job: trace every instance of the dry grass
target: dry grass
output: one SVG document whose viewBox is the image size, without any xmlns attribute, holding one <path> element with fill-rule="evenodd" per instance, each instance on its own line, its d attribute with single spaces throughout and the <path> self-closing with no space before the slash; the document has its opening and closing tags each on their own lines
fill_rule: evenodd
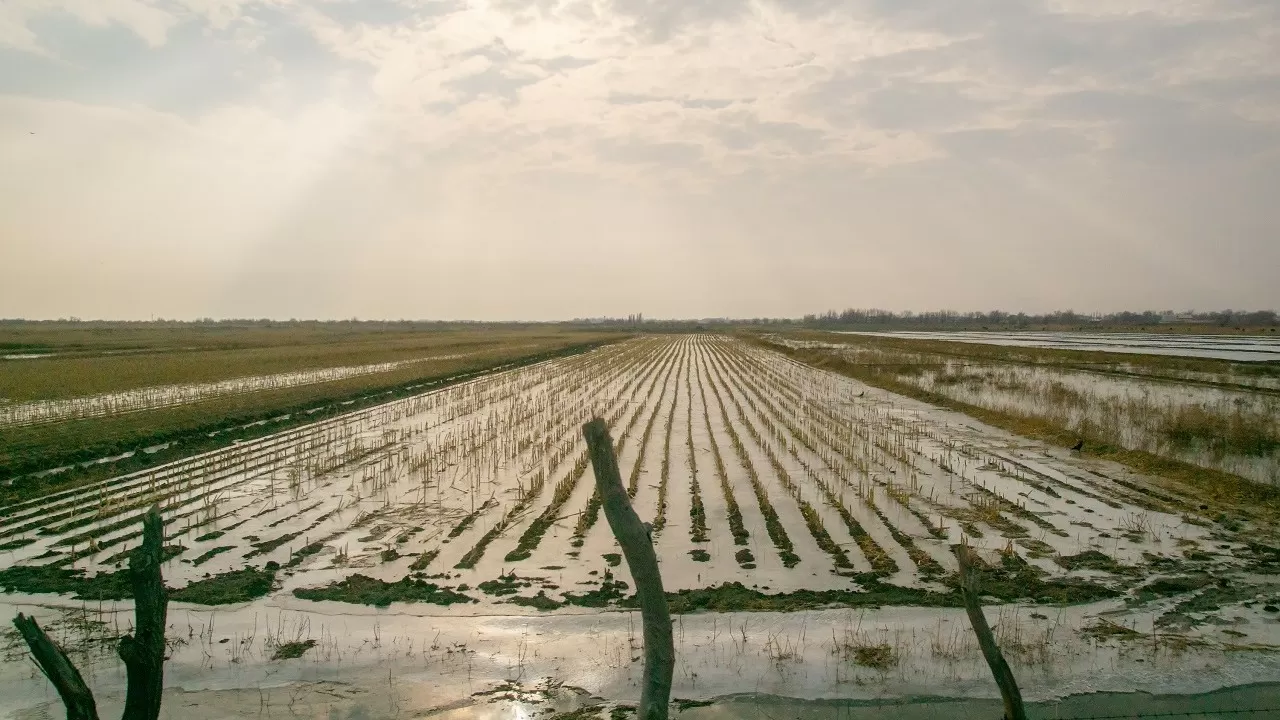
<svg viewBox="0 0 1280 720">
<path fill-rule="evenodd" d="M 1239 455 L 1250 457 L 1265 457 L 1280 450 L 1280 431 L 1273 415 L 1238 407 L 1222 409 L 1199 406 L 1184 406 L 1173 408 L 1159 416 L 1158 433 L 1174 448 L 1184 450 L 1205 450 L 1214 456 Z"/>
<path fill-rule="evenodd" d="M 856 664 L 877 669 L 886 670 L 896 665 L 898 661 L 896 654 L 891 646 L 887 644 L 877 644 L 879 645 L 861 646 L 853 648 L 854 660 Z"/>
<path fill-rule="evenodd" d="M 1134 536 L 1156 538 L 1150 514 L 1144 511 L 1139 513 L 1128 513 L 1119 519 L 1119 529 L 1125 534 Z"/>
<path fill-rule="evenodd" d="M 1117 639 L 1132 639 L 1142 637 L 1142 633 L 1130 627 L 1118 624 L 1112 621 L 1100 617 L 1095 623 L 1081 630 L 1081 634 L 1098 640 Z"/>
<path fill-rule="evenodd" d="M 832 653 L 847 662 L 885 672 L 899 665 L 903 658 L 903 649 L 889 642 L 889 633 L 885 631 L 873 634 L 860 630 L 861 620 L 857 626 L 845 628 L 841 636 L 837 636 L 835 630 L 832 631 Z"/>
</svg>

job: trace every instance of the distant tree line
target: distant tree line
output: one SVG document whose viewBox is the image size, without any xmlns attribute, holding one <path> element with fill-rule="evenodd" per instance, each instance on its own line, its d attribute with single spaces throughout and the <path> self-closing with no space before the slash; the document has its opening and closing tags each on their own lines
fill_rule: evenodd
<svg viewBox="0 0 1280 720">
<path fill-rule="evenodd" d="M 843 326 L 908 328 L 957 328 L 1018 329 L 1036 326 L 1071 327 L 1078 326 L 1133 327 L 1176 324 L 1207 325 L 1230 327 L 1275 327 L 1278 323 L 1277 312 L 1270 310 L 1244 311 L 1228 310 L 1200 312 L 1149 311 L 1081 314 L 1068 309 L 1042 314 L 1010 313 L 1002 311 L 978 312 L 963 312 L 943 310 L 916 313 L 911 311 L 897 312 L 879 309 L 847 309 L 803 316 L 802 325 L 822 327 Z"/>
<path fill-rule="evenodd" d="M 333 327 L 375 331 L 462 328 L 515 328 L 553 325 L 587 327 L 602 329 L 660 331 L 693 331 L 730 326 L 797 326 L 876 329 L 1024 329 L 1036 327 L 1148 327 L 1160 325 L 1189 325 L 1252 328 L 1280 327 L 1280 317 L 1274 310 L 1158 311 L 1079 314 L 1069 309 L 1040 314 L 1014 313 L 996 310 L 987 312 L 965 312 L 946 310 L 919 312 L 876 309 L 847 309 L 805 315 L 801 318 L 733 317 L 655 319 L 638 313 L 620 317 L 581 317 L 565 321 L 535 322 L 527 321 L 409 320 L 323 320 L 250 318 L 230 319 L 201 318 L 189 321 L 159 318 L 147 321 L 95 320 L 86 321 L 75 318 L 48 320 L 0 319 L 0 327 L 74 325 L 101 328 L 160 328 L 167 327 L 270 328 Z"/>
<path fill-rule="evenodd" d="M 1146 311 L 1084 314 L 1063 310 L 1040 314 L 1012 313 L 1003 311 L 965 312 L 942 310 L 923 312 L 897 312 L 880 309 L 848 309 L 807 315 L 800 318 L 743 318 L 657 319 L 638 316 L 585 318 L 576 318 L 570 324 L 586 324 L 606 329 L 635 329 L 641 325 L 645 331 L 696 331 L 733 326 L 800 326 L 824 328 L 852 328 L 874 330 L 906 329 L 1003 330 L 1041 328 L 1079 328 L 1084 327 L 1131 328 L 1177 325 L 1213 326 L 1240 328 L 1274 328 L 1280 325 L 1280 317 L 1272 310 L 1248 311 L 1227 310 L 1202 312 Z"/>
<path fill-rule="evenodd" d="M 84 320 L 74 317 L 56 319 L 34 320 L 15 318 L 0 318 L 0 327 L 18 327 L 26 325 L 50 327 L 69 325 L 105 329 L 143 329 L 209 327 L 223 329 L 250 328 L 347 328 L 365 330 L 400 330 L 497 327 L 508 328 L 533 327 L 548 324 L 544 322 L 528 321 L 421 320 L 361 320 L 356 318 L 336 320 L 251 318 L 232 318 L 224 319 L 202 318 L 188 320 L 157 318 L 150 320 Z"/>
</svg>

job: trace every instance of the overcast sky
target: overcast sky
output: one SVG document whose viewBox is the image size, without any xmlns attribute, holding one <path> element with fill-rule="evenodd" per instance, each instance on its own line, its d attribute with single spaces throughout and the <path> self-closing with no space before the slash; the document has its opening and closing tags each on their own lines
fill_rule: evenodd
<svg viewBox="0 0 1280 720">
<path fill-rule="evenodd" d="M 547 319 L 640 312 L 653 317 L 784 316 L 847 307 L 1049 310 L 1280 308 L 1280 12 L 1277 0 L 385 0 L 3 0 L 0 17 L 0 317 L 56 318 L 243 317 Z"/>
</svg>

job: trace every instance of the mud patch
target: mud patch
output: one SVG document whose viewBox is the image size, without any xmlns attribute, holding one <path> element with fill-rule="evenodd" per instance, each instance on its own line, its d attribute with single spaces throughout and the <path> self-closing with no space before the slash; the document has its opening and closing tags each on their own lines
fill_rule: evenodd
<svg viewBox="0 0 1280 720">
<path fill-rule="evenodd" d="M 387 607 L 394 602 L 416 602 L 448 606 L 457 603 L 474 603 L 478 600 L 450 589 L 420 579 L 408 577 L 390 583 L 360 574 L 355 574 L 341 581 L 319 588 L 300 588 L 293 591 L 294 596 L 303 599 L 321 601 L 332 601 L 381 607 Z"/>
</svg>

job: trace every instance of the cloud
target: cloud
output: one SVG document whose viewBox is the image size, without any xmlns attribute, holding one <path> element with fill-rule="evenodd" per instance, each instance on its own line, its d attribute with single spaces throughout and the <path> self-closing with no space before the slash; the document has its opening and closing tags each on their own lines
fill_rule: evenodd
<svg viewBox="0 0 1280 720">
<path fill-rule="evenodd" d="M 609 7 L 616 14 L 627 19 L 635 29 L 639 39 L 659 43 L 670 41 L 674 35 L 684 31 L 689 25 L 699 25 L 720 21 L 731 21 L 750 13 L 749 5 L 743 2 L 718 0 L 696 3 L 683 2 L 679 0 L 611 0 Z"/>
<path fill-rule="evenodd" d="M 0 6 L 0 149 L 11 173 L 0 210 L 8 243 L 0 251 L 0 304 L 22 314 L 85 314 L 86 293 L 50 298 L 29 283 L 57 273 L 109 297 L 112 285 L 90 276 L 97 266 L 183 279 L 142 285 L 141 299 L 96 303 L 104 312 L 130 315 L 167 302 L 191 314 L 539 316 L 643 311 L 653 315 L 796 314 L 832 306 L 961 307 L 1276 306 L 1280 296 L 1262 268 L 1280 265 L 1280 211 L 1273 203 L 1280 138 L 1280 6 L 1267 0 L 835 0 L 675 2 L 671 0 L 322 0 L 17 0 Z M 602 238 L 616 238 L 598 301 L 549 293 L 523 269 L 571 287 L 580 255 Z M 501 277 L 515 299 L 466 300 L 471 284 Z M 1104 271 L 1061 260 L 1061 246 L 1112 254 Z M 414 283 L 413 267 L 424 268 L 434 288 L 419 295 L 390 286 Z M 653 293 L 671 282 L 673 257 L 689 268 L 679 289 Z"/>
<path fill-rule="evenodd" d="M 956 157 L 977 161 L 988 159 L 1015 159 L 1022 162 L 1082 154 L 1091 149 L 1088 139 L 1068 130 L 1051 128 L 1034 130 L 980 129 L 951 132 L 940 136 L 939 141 L 943 148 Z"/>
<path fill-rule="evenodd" d="M 0 34 L 0 44 L 39 54 L 48 54 L 42 40 L 45 33 L 30 26 L 35 19 L 60 16 L 71 18 L 84 25 L 100 28 L 119 27 L 133 34 L 151 47 L 159 47 L 167 42 L 169 32 L 179 21 L 179 17 L 168 9 L 144 0 L 104 0 L 100 2 L 84 3 L 67 0 L 54 0 L 47 2 L 28 0 L 15 0 L 0 7 L 0 27 L 6 30 Z"/>
<path fill-rule="evenodd" d="M 605 141 L 600 144 L 599 154 L 608 159 L 627 164 L 655 164 L 670 167 L 685 168 L 698 162 L 702 157 L 702 152 L 699 146 L 687 143 L 670 142 L 662 143 L 644 143 L 625 141 Z"/>
</svg>

